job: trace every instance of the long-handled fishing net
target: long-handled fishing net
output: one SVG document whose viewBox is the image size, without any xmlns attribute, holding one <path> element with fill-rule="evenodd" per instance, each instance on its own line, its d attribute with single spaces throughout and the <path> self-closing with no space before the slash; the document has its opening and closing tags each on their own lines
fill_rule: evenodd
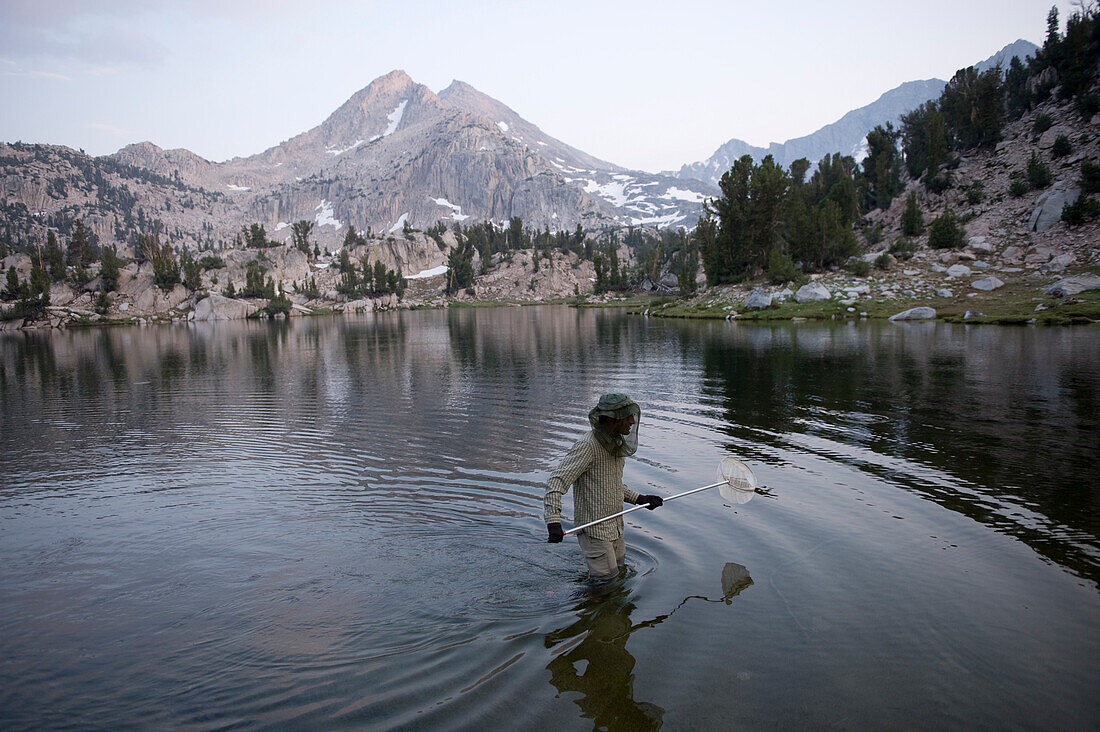
<svg viewBox="0 0 1100 732">
<path fill-rule="evenodd" d="M 736 505 L 747 503 L 755 494 L 757 487 L 757 480 L 750 468 L 735 457 L 726 457 L 720 463 L 717 470 L 718 482 L 676 494 L 663 499 L 666 502 L 711 489 L 717 487 L 724 500 Z M 589 527 L 647 507 L 646 505 L 639 505 L 570 529 L 562 533 L 566 535 L 577 532 Z"/>
</svg>

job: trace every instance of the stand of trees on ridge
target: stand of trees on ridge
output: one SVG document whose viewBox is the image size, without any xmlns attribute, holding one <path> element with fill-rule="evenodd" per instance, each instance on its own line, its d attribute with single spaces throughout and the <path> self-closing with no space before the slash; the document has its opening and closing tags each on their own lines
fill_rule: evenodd
<svg viewBox="0 0 1100 732">
<path fill-rule="evenodd" d="M 1014 57 L 1006 71 L 996 67 L 980 73 L 972 67 L 957 71 L 939 97 L 902 116 L 900 129 L 878 125 L 867 136 L 868 154 L 860 166 L 849 156 L 825 156 L 808 182 L 804 178 L 810 163 L 802 158 L 783 171 L 769 155 L 756 165 L 748 155 L 742 158 L 719 180 L 721 195 L 708 203 L 694 233 L 709 284 L 737 282 L 765 274 L 775 283 L 797 279 L 798 272 L 816 271 L 842 264 L 859 250 L 853 226 L 863 214 L 875 208 L 886 209 L 905 187 L 906 179 L 919 180 L 927 190 L 939 194 L 955 185 L 951 172 L 958 166 L 961 152 L 997 145 L 1004 127 L 1055 94 L 1061 101 L 1075 104 L 1086 119 L 1100 111 L 1100 98 L 1095 90 L 1100 62 L 1100 19 L 1094 6 L 1073 12 L 1061 34 L 1056 6 L 1050 10 L 1045 45 L 1025 64 Z M 1062 217 L 1072 225 L 1100 216 L 1100 203 L 1088 196 L 1100 192 L 1100 165 L 1084 160 L 1080 180 L 1084 194 Z M 929 227 L 931 247 L 957 246 L 963 238 L 959 220 L 947 209 Z M 1035 155 L 1010 192 L 1014 195 L 1050 185 L 1050 173 Z M 902 233 L 912 237 L 924 231 L 914 195 L 908 201 Z M 1068 139 L 1056 144 L 1055 157 L 1073 151 Z M 981 199 L 984 191 L 967 189 L 968 200 Z M 1036 133 L 1052 124 L 1040 114 Z"/>
</svg>

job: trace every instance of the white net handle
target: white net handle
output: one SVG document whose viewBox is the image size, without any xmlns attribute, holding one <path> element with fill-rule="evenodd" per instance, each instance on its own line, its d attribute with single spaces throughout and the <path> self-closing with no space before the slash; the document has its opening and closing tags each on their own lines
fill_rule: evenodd
<svg viewBox="0 0 1100 732">
<path fill-rule="evenodd" d="M 719 492 L 726 501 L 736 505 L 747 503 L 754 495 L 758 484 L 755 476 L 749 467 L 735 457 L 726 457 L 721 462 L 717 471 L 717 479 L 723 482 L 719 487 Z"/>
</svg>

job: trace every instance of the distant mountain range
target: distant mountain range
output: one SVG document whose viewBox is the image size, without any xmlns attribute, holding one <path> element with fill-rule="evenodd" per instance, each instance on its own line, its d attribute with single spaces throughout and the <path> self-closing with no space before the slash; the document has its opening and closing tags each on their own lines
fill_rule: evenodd
<svg viewBox="0 0 1100 732">
<path fill-rule="evenodd" d="M 66 147 L 17 143 L 0 145 L 0 234 L 17 246 L 44 241 L 47 227 L 65 234 L 78 217 L 98 242 L 127 246 L 141 233 L 159 229 L 174 244 L 190 248 L 230 241 L 243 224 L 261 223 L 274 240 L 289 239 L 291 223 L 307 219 L 315 224 L 313 238 L 325 248 L 336 249 L 349 226 L 383 235 L 400 232 L 405 224 L 422 229 L 440 222 L 506 221 L 517 216 L 530 228 L 595 231 L 607 226 L 693 226 L 707 197 L 717 194 L 717 180 L 741 155 L 772 155 L 785 167 L 800 156 L 815 161 L 829 152 L 857 154 L 868 130 L 940 95 L 946 82 L 938 80 L 908 82 L 811 135 L 761 149 L 732 139 L 706 161 L 684 166 L 678 173 L 656 174 L 625 169 L 554 139 L 502 103 L 457 80 L 437 94 L 395 70 L 360 90 L 316 127 L 257 154 L 215 164 L 185 149 L 165 150 L 148 141 L 129 145 L 109 156 L 92 157 Z M 1019 40 L 979 66 L 985 67 L 1036 51 L 1035 45 Z"/>
<path fill-rule="evenodd" d="M 722 145 L 707 160 L 684 165 L 675 175 L 683 179 L 700 180 L 717 186 L 719 180 L 738 158 L 749 154 L 757 163 L 768 155 L 785 168 L 797 159 L 805 158 L 815 163 L 828 154 L 839 153 L 853 156 L 860 161 L 866 154 L 866 134 L 876 126 L 891 122 L 897 128 L 901 116 L 927 101 L 939 98 L 948 82 L 938 79 L 906 82 L 880 96 L 875 102 L 849 112 L 835 122 L 825 126 L 811 134 L 781 143 L 772 143 L 766 148 L 755 146 L 738 139 L 732 139 Z M 998 65 L 1005 70 L 1012 57 L 1025 58 L 1039 49 L 1036 45 L 1021 39 L 1007 46 L 989 58 L 975 65 L 980 72 Z"/>
</svg>

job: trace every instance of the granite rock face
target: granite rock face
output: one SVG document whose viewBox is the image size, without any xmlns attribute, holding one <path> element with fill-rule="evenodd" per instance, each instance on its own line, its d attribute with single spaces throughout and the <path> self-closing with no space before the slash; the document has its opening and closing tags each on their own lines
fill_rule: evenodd
<svg viewBox="0 0 1100 732">
<path fill-rule="evenodd" d="M 193 320 L 198 321 L 223 321 L 244 319 L 257 310 L 256 306 L 242 300 L 227 298 L 219 294 L 211 294 L 195 304 Z"/>
<path fill-rule="evenodd" d="M 1062 213 L 1064 206 L 1074 204 L 1080 195 L 1080 189 L 1073 188 L 1068 190 L 1054 189 L 1046 192 L 1039 197 L 1029 220 L 1029 229 L 1038 233 L 1042 233 L 1047 231 L 1061 220 Z"/>
</svg>

